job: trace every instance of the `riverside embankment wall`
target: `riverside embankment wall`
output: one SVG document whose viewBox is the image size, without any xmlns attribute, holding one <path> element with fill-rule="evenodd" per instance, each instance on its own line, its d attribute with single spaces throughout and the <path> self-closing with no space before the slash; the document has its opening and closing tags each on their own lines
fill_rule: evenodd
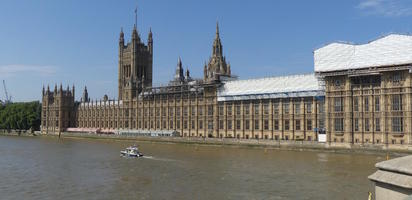
<svg viewBox="0 0 412 200">
<path fill-rule="evenodd" d="M 298 141 L 274 140 L 252 139 L 219 138 L 210 138 L 188 137 L 158 137 L 136 136 L 129 136 L 109 134 L 79 133 L 73 133 L 63 132 L 59 137 L 66 138 L 82 138 L 101 139 L 124 140 L 132 140 L 146 142 L 176 143 L 191 144 L 206 145 L 229 146 L 240 146 L 260 148 L 285 149 L 296 150 L 316 150 L 338 152 L 355 152 L 378 153 L 397 153 L 408 154 L 412 153 L 412 147 L 406 148 L 402 146 L 398 148 L 393 148 L 388 149 L 385 145 L 353 145 L 345 143 L 322 143 L 311 141 Z M 56 138 L 56 135 L 52 136 Z"/>
</svg>

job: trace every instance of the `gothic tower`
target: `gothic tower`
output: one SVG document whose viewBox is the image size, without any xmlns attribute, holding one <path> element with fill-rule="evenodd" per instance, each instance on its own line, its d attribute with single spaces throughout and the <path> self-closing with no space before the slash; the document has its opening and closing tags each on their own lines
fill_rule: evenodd
<svg viewBox="0 0 412 200">
<path fill-rule="evenodd" d="M 225 56 L 223 56 L 223 47 L 221 43 L 219 32 L 219 27 L 217 22 L 216 27 L 216 34 L 212 50 L 212 55 L 209 60 L 208 64 L 204 66 L 204 77 L 205 81 L 209 81 L 216 80 L 220 79 L 221 76 L 225 76 L 230 77 L 231 75 L 230 64 L 227 64 L 226 61 Z"/>
<path fill-rule="evenodd" d="M 140 35 L 139 35 L 135 24 L 132 32 L 132 36 L 131 40 L 125 45 L 124 35 L 123 30 L 121 30 L 119 40 L 119 53 L 118 76 L 118 96 L 119 100 L 130 100 L 136 97 L 138 93 L 142 92 L 143 87 L 152 87 L 152 75 L 153 53 L 153 38 L 151 30 L 149 31 L 147 45 L 143 44 L 145 43 L 141 41 Z"/>
</svg>

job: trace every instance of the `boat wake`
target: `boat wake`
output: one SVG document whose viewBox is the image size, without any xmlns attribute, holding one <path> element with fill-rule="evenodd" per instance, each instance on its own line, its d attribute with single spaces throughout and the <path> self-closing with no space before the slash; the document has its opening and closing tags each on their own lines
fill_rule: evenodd
<svg viewBox="0 0 412 200">
<path fill-rule="evenodd" d="M 145 154 L 142 158 L 154 160 L 159 161 L 161 161 L 172 162 L 177 160 L 163 158 L 159 158 L 151 156 L 146 156 Z"/>
</svg>

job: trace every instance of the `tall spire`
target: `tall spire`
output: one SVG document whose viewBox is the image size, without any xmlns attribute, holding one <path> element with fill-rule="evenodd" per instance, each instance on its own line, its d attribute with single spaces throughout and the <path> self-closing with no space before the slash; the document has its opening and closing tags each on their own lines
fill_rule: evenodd
<svg viewBox="0 0 412 200">
<path fill-rule="evenodd" d="M 134 11 L 135 13 L 135 21 L 133 30 L 132 35 L 132 40 L 138 39 L 137 26 L 137 5 Z"/>
<path fill-rule="evenodd" d="M 222 56 L 223 49 L 222 46 L 219 33 L 219 26 L 217 21 L 216 26 L 216 35 L 213 45 L 213 49 L 212 56 Z"/>
<path fill-rule="evenodd" d="M 183 71 L 182 62 L 180 56 L 179 56 L 177 65 L 176 69 L 175 78 L 176 81 L 183 81 L 184 79 L 184 75 Z"/>
<path fill-rule="evenodd" d="M 149 51 L 153 56 L 153 39 L 151 27 L 150 28 L 148 36 L 148 47 Z"/>
<path fill-rule="evenodd" d="M 220 37 L 219 36 L 219 25 L 217 20 L 216 25 L 216 38 Z"/>
<path fill-rule="evenodd" d="M 135 13 L 135 22 L 134 26 L 136 27 L 137 25 L 137 5 L 134 11 Z"/>
<path fill-rule="evenodd" d="M 119 43 L 125 44 L 124 43 L 124 34 L 122 26 L 121 29 L 119 39 Z"/>
<path fill-rule="evenodd" d="M 217 21 L 216 23 L 216 35 L 213 43 L 212 54 L 207 65 L 205 65 L 204 70 L 204 79 L 207 80 L 212 80 L 219 79 L 220 76 L 230 76 L 231 72 L 230 65 L 228 65 L 225 58 L 223 54 L 223 48 L 220 37 L 219 23 Z"/>
<path fill-rule="evenodd" d="M 89 102 L 88 91 L 87 90 L 87 86 L 85 86 L 81 100 L 83 102 Z"/>
</svg>

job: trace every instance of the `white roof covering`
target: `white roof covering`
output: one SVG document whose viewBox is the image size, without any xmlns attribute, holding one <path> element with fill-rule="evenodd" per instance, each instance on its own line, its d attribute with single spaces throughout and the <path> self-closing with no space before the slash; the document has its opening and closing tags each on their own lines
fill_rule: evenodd
<svg viewBox="0 0 412 200">
<path fill-rule="evenodd" d="M 264 78 L 254 79 L 241 80 L 229 81 L 225 82 L 218 90 L 218 101 L 242 100 L 253 99 L 261 99 L 278 98 L 295 97 L 314 96 L 325 95 L 319 84 L 318 80 L 314 74 L 306 74 L 304 75 L 300 75 L 284 76 Z"/>
<path fill-rule="evenodd" d="M 396 65 L 412 64 L 412 36 L 410 35 L 391 34 L 368 43 L 359 45 L 340 43 L 332 43 L 314 51 L 314 68 L 315 72 L 339 71 L 340 70 L 357 69 L 373 67 L 378 67 Z"/>
</svg>

